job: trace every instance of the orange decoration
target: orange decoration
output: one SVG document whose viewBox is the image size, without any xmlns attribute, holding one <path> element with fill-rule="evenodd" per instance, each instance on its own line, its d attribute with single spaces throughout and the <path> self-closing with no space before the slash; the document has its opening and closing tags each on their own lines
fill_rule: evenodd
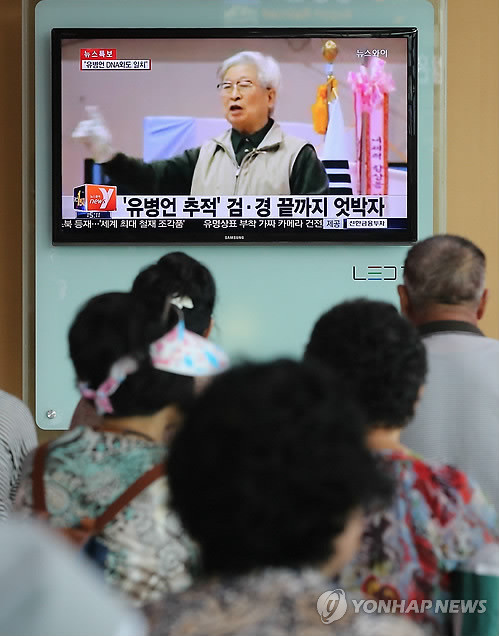
<svg viewBox="0 0 499 636">
<path fill-rule="evenodd" d="M 316 102 L 311 106 L 312 114 L 312 118 L 314 130 L 319 134 L 326 134 L 328 123 L 328 103 L 327 99 L 328 95 L 328 88 L 327 84 L 320 84 L 317 89 L 317 95 Z"/>
</svg>

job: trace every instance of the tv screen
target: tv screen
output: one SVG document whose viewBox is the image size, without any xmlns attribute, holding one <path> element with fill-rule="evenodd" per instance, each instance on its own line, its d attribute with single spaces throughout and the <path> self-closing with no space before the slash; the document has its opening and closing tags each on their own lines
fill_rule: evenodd
<svg viewBox="0 0 499 636">
<path fill-rule="evenodd" d="M 53 155 L 53 243 L 225 244 L 230 243 L 401 243 L 417 240 L 417 146 L 416 123 L 417 29 L 408 27 L 395 29 L 53 29 L 52 34 Z"/>
</svg>

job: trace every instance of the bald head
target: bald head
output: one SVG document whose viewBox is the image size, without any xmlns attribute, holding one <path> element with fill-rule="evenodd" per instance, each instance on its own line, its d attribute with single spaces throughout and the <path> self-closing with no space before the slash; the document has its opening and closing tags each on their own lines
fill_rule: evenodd
<svg viewBox="0 0 499 636">
<path fill-rule="evenodd" d="M 404 287 L 408 307 L 404 307 L 404 296 L 399 289 L 403 311 L 412 318 L 417 314 L 431 312 L 437 307 L 451 318 L 453 313 L 462 310 L 469 312 L 476 312 L 484 299 L 485 285 L 485 255 L 477 246 L 467 239 L 457 236 L 444 234 L 431 237 L 416 244 L 408 251 L 404 266 Z"/>
</svg>

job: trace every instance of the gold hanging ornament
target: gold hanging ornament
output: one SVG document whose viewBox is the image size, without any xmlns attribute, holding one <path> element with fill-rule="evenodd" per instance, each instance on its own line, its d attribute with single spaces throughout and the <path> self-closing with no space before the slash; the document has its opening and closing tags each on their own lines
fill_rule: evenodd
<svg viewBox="0 0 499 636">
<path fill-rule="evenodd" d="M 322 54 L 327 63 L 332 65 L 337 56 L 338 52 L 338 48 L 336 44 L 333 40 L 327 40 L 323 45 L 322 50 Z M 327 91 L 327 100 L 329 104 L 333 99 L 335 99 L 338 97 L 337 90 L 338 83 L 335 77 L 331 72 L 327 77 L 326 85 Z"/>
<path fill-rule="evenodd" d="M 324 58 L 328 63 L 332 64 L 334 61 L 338 53 L 338 48 L 336 44 L 333 40 L 327 40 L 323 45 L 322 50 L 322 54 Z"/>
</svg>

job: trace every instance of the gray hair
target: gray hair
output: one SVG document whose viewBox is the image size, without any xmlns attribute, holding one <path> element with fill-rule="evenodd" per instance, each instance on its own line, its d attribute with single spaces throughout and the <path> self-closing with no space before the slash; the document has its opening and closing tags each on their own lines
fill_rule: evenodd
<svg viewBox="0 0 499 636">
<path fill-rule="evenodd" d="M 261 85 L 266 88 L 273 88 L 276 92 L 279 90 L 281 82 L 281 75 L 279 66 L 277 62 L 273 57 L 264 55 L 256 51 L 242 51 L 228 58 L 222 62 L 217 71 L 218 82 L 222 82 L 225 75 L 229 68 L 236 65 L 251 65 L 256 67 L 258 80 Z"/>
<path fill-rule="evenodd" d="M 458 305 L 465 304 L 478 305 L 485 287 L 485 273 L 486 259 L 484 253 L 470 241 L 462 237 L 444 234 L 431 237 L 415 244 L 408 252 L 404 265 L 404 281 L 410 301 L 416 310 L 435 304 Z"/>
</svg>

